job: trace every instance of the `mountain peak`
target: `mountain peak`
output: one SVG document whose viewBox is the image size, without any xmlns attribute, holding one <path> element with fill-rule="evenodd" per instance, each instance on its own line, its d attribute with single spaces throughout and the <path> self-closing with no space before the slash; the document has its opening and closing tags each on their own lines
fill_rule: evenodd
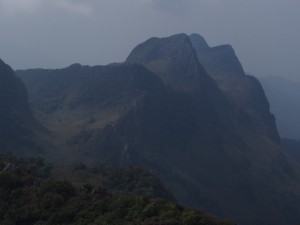
<svg viewBox="0 0 300 225">
<path fill-rule="evenodd" d="M 73 69 L 77 69 L 83 66 L 79 63 L 73 63 L 75 64 L 71 64 L 68 68 Z"/>
<path fill-rule="evenodd" d="M 137 63 L 141 64 L 158 75 L 163 80 L 166 85 L 178 90 L 192 90 L 199 87 L 199 80 L 208 77 L 204 69 L 199 62 L 196 54 L 188 35 L 184 34 L 178 34 L 164 38 L 151 38 L 134 48 L 133 50 L 126 60 L 127 63 Z"/>
<path fill-rule="evenodd" d="M 142 64 L 149 63 L 149 61 L 156 60 L 159 58 L 169 58 L 177 52 L 181 47 L 186 45 L 190 45 L 191 43 L 188 36 L 185 34 L 177 34 L 172 36 L 163 38 L 153 37 L 138 45 L 134 48 L 128 57 L 126 61 L 126 62 L 133 63 L 138 63 Z"/>
<path fill-rule="evenodd" d="M 0 77 L 7 76 L 12 76 L 10 75 L 14 73 L 11 67 L 5 63 L 5 62 L 0 59 Z"/>
<path fill-rule="evenodd" d="M 203 39 L 199 34 L 189 36 L 197 53 L 199 62 L 202 64 L 209 75 L 226 94 L 236 101 L 237 105 L 247 111 L 247 113 L 261 123 L 258 127 L 263 126 L 268 136 L 277 142 L 279 142 L 279 137 L 277 132 L 274 118 L 269 109 L 269 105 L 263 90 L 259 82 L 254 77 L 246 76 L 242 66 L 232 46 L 227 44 L 213 47 L 209 47 L 203 43 Z"/>
<path fill-rule="evenodd" d="M 210 49 L 210 48 L 205 39 L 200 35 L 196 33 L 194 33 L 189 36 L 189 37 L 194 46 L 194 48 L 200 51 L 206 51 Z"/>
<path fill-rule="evenodd" d="M 204 39 L 199 35 L 195 34 L 190 36 L 190 39 L 196 51 L 198 58 L 200 62 L 204 67 L 210 76 L 214 78 L 219 76 L 224 77 L 224 76 L 228 77 L 237 76 L 244 76 L 245 74 L 241 64 L 235 53 L 235 52 L 231 45 L 222 45 L 213 47 L 209 47 L 206 43 Z M 225 78 L 220 78 L 223 79 Z"/>
</svg>

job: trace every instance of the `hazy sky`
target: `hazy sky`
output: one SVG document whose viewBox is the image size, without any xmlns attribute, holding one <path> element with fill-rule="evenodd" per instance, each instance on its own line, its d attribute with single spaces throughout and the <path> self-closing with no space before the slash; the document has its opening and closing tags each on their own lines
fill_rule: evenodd
<svg viewBox="0 0 300 225">
<path fill-rule="evenodd" d="M 278 75 L 300 80 L 300 0 L 84 0 L 0 0 L 0 57 L 15 69 L 20 69 L 41 67 L 46 68 L 61 68 L 76 62 L 92 65 L 124 61 L 134 46 L 153 36 L 161 37 L 183 32 L 188 34 L 196 32 L 205 37 L 209 45 L 232 44 L 246 72 L 259 76 Z"/>
</svg>

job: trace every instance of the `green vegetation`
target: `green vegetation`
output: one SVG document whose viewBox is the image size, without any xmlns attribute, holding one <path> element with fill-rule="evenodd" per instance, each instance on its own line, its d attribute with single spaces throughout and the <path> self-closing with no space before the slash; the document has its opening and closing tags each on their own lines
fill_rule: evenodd
<svg viewBox="0 0 300 225">
<path fill-rule="evenodd" d="M 60 166 L 54 167 L 52 171 L 52 177 L 57 180 L 62 179 L 66 180 L 80 186 L 81 185 L 85 185 L 87 183 L 93 186 L 101 186 L 118 193 L 129 193 L 139 195 L 146 197 L 155 198 L 162 198 L 167 200 L 174 201 L 174 197 L 165 188 L 161 183 L 159 179 L 148 171 L 140 167 L 113 168 L 109 167 L 100 166 L 98 167 L 90 168 L 83 164 L 77 164 L 72 167 Z"/>
<path fill-rule="evenodd" d="M 71 224 L 90 225 L 94 224 L 101 225 L 117 225 L 121 224 L 126 225 L 205 225 L 227 225 L 234 224 L 226 220 L 219 221 L 207 214 L 191 209 L 183 207 L 175 203 L 160 199 L 153 199 L 131 194 L 127 194 L 115 193 L 103 187 L 96 187 L 89 184 L 79 185 L 75 185 L 67 181 L 61 181 L 50 178 L 49 171 L 50 165 L 44 163 L 43 159 L 18 160 L 13 157 L 2 157 L 1 156 L 0 162 L 0 224 L 13 225 L 42 225 L 59 224 L 64 225 Z"/>
</svg>

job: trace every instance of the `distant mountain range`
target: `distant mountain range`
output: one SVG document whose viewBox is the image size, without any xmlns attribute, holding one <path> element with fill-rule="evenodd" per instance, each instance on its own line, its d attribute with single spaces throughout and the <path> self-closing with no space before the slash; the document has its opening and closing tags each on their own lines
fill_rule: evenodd
<svg viewBox="0 0 300 225">
<path fill-rule="evenodd" d="M 271 110 L 275 115 L 279 133 L 282 137 L 289 138 L 300 139 L 300 100 L 300 83 L 289 80 L 283 77 L 275 76 L 265 77 L 259 78 L 266 92 L 266 94 L 271 105 Z"/>
<path fill-rule="evenodd" d="M 241 66 L 231 46 L 209 47 L 200 35 L 177 34 L 166 38 L 152 38 L 134 48 L 124 63 L 92 67 L 75 64 L 63 69 L 52 70 L 34 69 L 15 72 L 25 84 L 28 92 L 30 108 L 27 103 L 26 109 L 44 131 L 43 136 L 47 136 L 46 153 L 57 161 L 66 163 L 83 162 L 92 166 L 101 164 L 111 166 L 142 166 L 156 174 L 179 202 L 186 205 L 211 212 L 218 216 L 231 218 L 241 224 L 292 224 L 299 220 L 300 184 L 300 166 L 281 148 L 274 117 L 270 112 L 269 105 L 261 85 L 254 77 L 245 75 Z M 33 133 L 38 133 L 36 127 L 32 127 Z M 26 98 L 25 91 L 19 99 Z M 14 77 L 13 71 L 9 71 L 9 76 Z"/>
</svg>

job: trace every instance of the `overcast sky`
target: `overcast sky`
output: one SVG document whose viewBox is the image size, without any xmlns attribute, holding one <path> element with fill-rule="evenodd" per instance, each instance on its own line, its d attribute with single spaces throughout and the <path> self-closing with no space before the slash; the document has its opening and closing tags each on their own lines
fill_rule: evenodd
<svg viewBox="0 0 300 225">
<path fill-rule="evenodd" d="M 91 65 L 103 65 L 112 62 L 122 62 L 136 45 L 153 36 L 163 37 L 178 33 L 198 33 L 205 37 L 209 45 L 231 44 L 235 50 L 246 72 L 257 76 L 278 75 L 285 76 L 292 79 L 300 80 L 300 0 L 84 0 L 0 0 L 0 57 L 15 69 L 21 69 L 41 67 L 46 68 L 61 68 L 76 62 Z"/>
</svg>

